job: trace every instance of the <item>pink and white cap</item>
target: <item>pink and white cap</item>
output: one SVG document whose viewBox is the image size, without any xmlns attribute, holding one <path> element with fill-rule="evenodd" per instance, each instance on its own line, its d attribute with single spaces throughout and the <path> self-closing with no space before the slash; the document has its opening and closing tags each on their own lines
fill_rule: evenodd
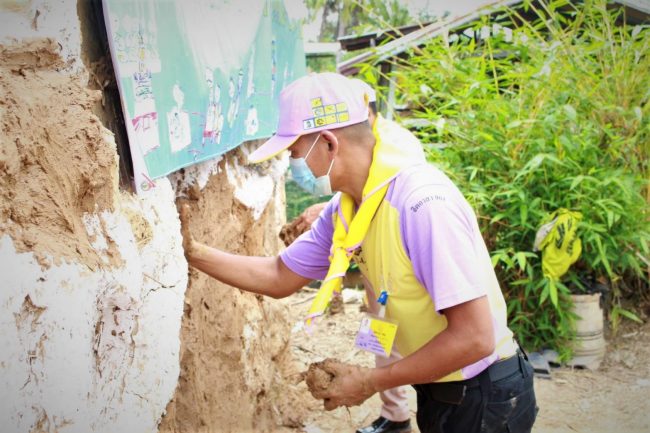
<svg viewBox="0 0 650 433">
<path fill-rule="evenodd" d="M 282 90 L 279 99 L 279 120 L 276 134 L 249 155 L 249 161 L 253 163 L 265 161 L 291 146 L 300 136 L 320 131 L 340 128 L 362 122 L 368 119 L 368 110 L 366 101 L 359 97 L 359 86 L 343 75 L 328 72 L 312 74 L 299 78 Z"/>
</svg>

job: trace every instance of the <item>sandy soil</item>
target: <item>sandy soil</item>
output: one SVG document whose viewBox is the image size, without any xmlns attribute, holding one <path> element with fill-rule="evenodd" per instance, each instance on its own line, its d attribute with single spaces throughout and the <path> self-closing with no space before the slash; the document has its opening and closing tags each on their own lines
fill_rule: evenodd
<svg viewBox="0 0 650 433">
<path fill-rule="evenodd" d="M 604 361 L 598 371 L 592 371 L 564 368 L 553 369 L 551 379 L 536 378 L 535 385 L 540 412 L 533 432 L 539 433 L 581 432 L 598 433 L 650 433 L 650 323 L 635 325 L 627 323 L 619 332 L 616 337 L 608 339 L 608 350 Z M 355 349 L 353 343 L 360 317 L 359 304 L 345 304 L 345 313 L 323 318 L 311 337 L 300 329 L 300 322 L 305 315 L 315 292 L 310 288 L 282 301 L 289 307 L 291 317 L 295 325 L 293 329 L 292 349 L 297 360 L 306 369 L 309 363 L 331 357 L 365 366 L 373 366 L 374 356 Z M 343 432 L 354 432 L 357 427 L 370 424 L 378 415 L 381 402 L 377 394 L 359 407 L 337 409 L 331 412 L 325 412 L 320 401 L 312 400 L 309 404 L 309 413 L 303 431 L 310 433 Z M 415 426 L 415 392 L 409 388 L 409 402 L 412 413 L 412 422 Z"/>
</svg>

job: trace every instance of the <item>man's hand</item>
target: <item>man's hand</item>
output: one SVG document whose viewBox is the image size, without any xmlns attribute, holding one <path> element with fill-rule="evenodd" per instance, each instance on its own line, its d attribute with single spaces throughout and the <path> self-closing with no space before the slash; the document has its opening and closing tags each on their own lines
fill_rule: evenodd
<svg viewBox="0 0 650 433">
<path fill-rule="evenodd" d="M 181 224 L 181 233 L 183 237 L 183 244 L 182 244 L 185 254 L 186 258 L 189 260 L 196 247 L 196 242 L 195 242 L 190 230 L 190 208 L 189 204 L 185 203 L 181 203 L 179 207 L 179 211 Z"/>
<path fill-rule="evenodd" d="M 341 406 L 353 406 L 360 405 L 377 391 L 372 382 L 372 369 L 352 365 L 344 364 L 332 359 L 326 359 L 325 361 L 311 365 L 306 375 L 306 382 L 314 398 L 324 399 L 324 408 L 329 411 Z"/>
</svg>

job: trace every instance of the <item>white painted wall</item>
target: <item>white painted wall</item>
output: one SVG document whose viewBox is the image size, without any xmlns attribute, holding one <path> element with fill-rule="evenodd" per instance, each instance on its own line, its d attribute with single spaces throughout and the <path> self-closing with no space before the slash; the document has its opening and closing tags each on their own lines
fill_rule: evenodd
<svg viewBox="0 0 650 433">
<path fill-rule="evenodd" d="M 80 25 L 77 13 L 77 0 L 0 0 L 0 45 L 27 38 L 40 37 L 52 38 L 61 44 L 61 57 L 68 63 L 70 72 L 81 73 L 85 72 L 84 66 L 80 56 L 81 50 L 81 38 Z"/>
<path fill-rule="evenodd" d="M 43 270 L 32 253 L 17 253 L 9 235 L 0 236 L 0 384 L 0 429 L 3 433 L 26 432 L 155 432 L 159 421 L 177 385 L 179 370 L 180 329 L 187 278 L 187 264 L 183 254 L 174 193 L 168 181 L 163 179 L 154 193 L 145 199 L 119 193 L 114 212 L 84 216 L 88 233 L 94 236 L 93 247 L 101 254 L 106 254 L 109 237 L 115 244 L 124 262 L 121 266 L 94 271 L 81 263 L 64 263 Z M 64 73 L 78 76 L 86 73 L 81 57 L 81 36 L 76 0 L 0 0 L 0 44 L 16 43 L 24 38 L 50 37 L 60 44 L 62 57 L 70 64 Z M 146 232 L 146 239 L 137 242 L 133 225 Z M 116 147 L 110 140 L 104 145 Z"/>
<path fill-rule="evenodd" d="M 238 202 L 251 209 L 254 219 L 258 220 L 269 203 L 276 202 L 276 209 L 284 209 L 284 196 L 281 192 L 284 186 L 284 177 L 289 165 L 288 152 L 284 152 L 280 157 L 272 160 L 263 165 L 247 164 L 242 165 L 236 157 L 224 164 L 226 173 L 229 183 L 235 187 L 234 195 Z M 212 160 L 202 162 L 186 168 L 169 176 L 170 181 L 176 190 L 177 197 L 187 198 L 189 189 L 196 188 L 200 191 L 206 186 L 211 176 L 218 173 L 220 169 L 220 164 L 223 158 L 219 157 Z M 240 147 L 242 153 L 245 158 L 266 140 L 257 140 L 243 143 Z M 285 222 L 279 222 L 279 227 Z"/>
<path fill-rule="evenodd" d="M 42 269 L 31 253 L 16 253 L 10 236 L 0 237 L 0 274 L 3 280 L 0 295 L 0 385 L 0 425 L 5 433 L 36 431 L 55 432 L 155 432 L 160 418 L 175 389 L 179 372 L 179 332 L 183 309 L 184 292 L 187 285 L 187 265 L 182 252 L 179 221 L 170 184 L 163 179 L 154 195 L 143 199 L 122 195 L 117 211 L 85 216 L 89 233 L 103 221 L 106 233 L 96 232 L 95 247 L 101 252 L 108 236 L 115 242 L 124 262 L 123 266 L 94 272 L 81 264 L 73 263 Z M 152 228 L 147 242 L 137 243 L 127 214 L 136 215 L 135 223 Z"/>
<path fill-rule="evenodd" d="M 289 166 L 288 152 L 284 152 L 279 159 L 275 159 L 263 170 L 256 169 L 256 165 L 240 165 L 235 162 L 226 165 L 226 172 L 229 182 L 236 187 L 234 195 L 237 200 L 245 206 L 251 209 L 254 219 L 258 220 L 269 203 L 276 199 L 277 191 L 276 185 L 284 185 L 283 178 Z M 246 158 L 256 148 L 263 143 L 264 140 L 257 142 L 249 142 L 245 143 L 240 147 Z M 278 210 L 285 206 L 277 206 Z"/>
</svg>

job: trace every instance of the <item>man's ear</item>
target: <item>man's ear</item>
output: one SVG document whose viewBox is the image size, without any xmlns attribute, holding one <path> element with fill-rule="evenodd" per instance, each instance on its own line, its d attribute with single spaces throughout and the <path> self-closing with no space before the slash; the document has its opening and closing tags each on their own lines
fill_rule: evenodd
<svg viewBox="0 0 650 433">
<path fill-rule="evenodd" d="M 332 154 L 332 156 L 336 156 L 338 153 L 340 144 L 337 137 L 333 132 L 328 130 L 321 131 L 322 138 L 327 142 L 328 146 L 328 152 Z"/>
</svg>

